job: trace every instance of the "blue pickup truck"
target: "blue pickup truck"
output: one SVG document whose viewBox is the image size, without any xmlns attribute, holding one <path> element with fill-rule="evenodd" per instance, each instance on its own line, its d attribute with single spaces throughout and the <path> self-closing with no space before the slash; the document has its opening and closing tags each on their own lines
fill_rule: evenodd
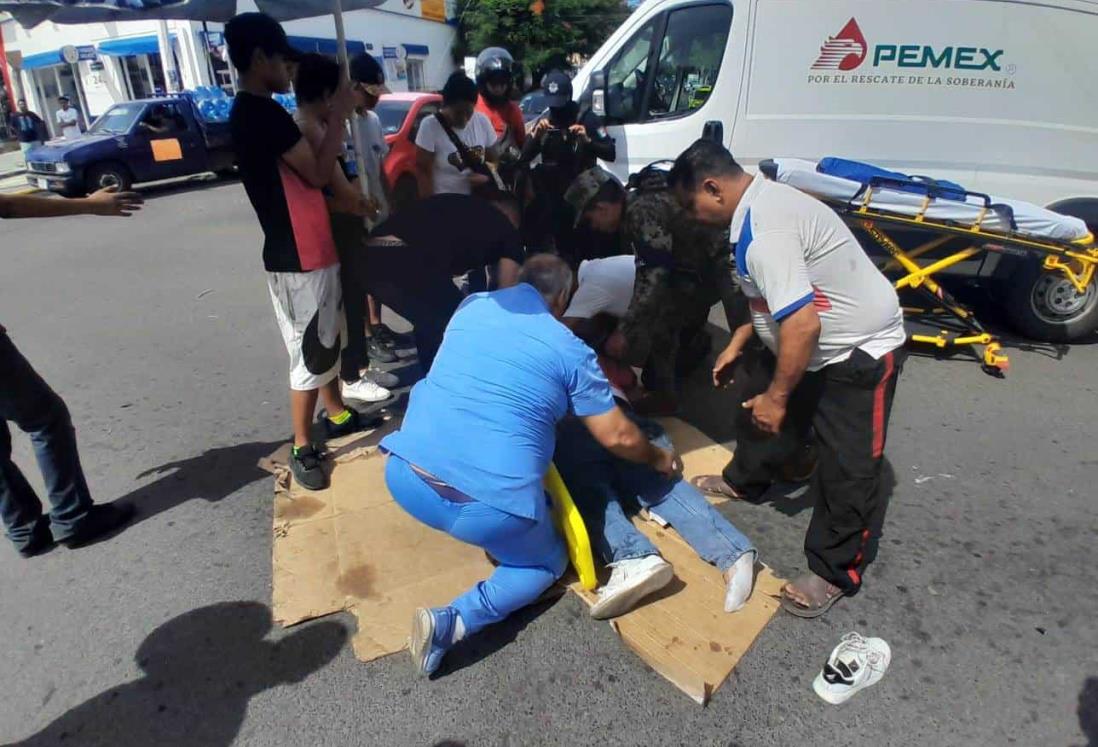
<svg viewBox="0 0 1098 747">
<path fill-rule="evenodd" d="M 71 196 L 79 196 L 106 186 L 117 185 L 124 190 L 137 183 L 181 177 L 208 172 L 227 174 L 234 170 L 234 157 L 228 123 L 204 118 L 189 96 L 177 96 L 132 101 L 112 106 L 79 138 L 51 142 L 33 149 L 27 155 L 27 179 L 33 186 Z"/>
</svg>

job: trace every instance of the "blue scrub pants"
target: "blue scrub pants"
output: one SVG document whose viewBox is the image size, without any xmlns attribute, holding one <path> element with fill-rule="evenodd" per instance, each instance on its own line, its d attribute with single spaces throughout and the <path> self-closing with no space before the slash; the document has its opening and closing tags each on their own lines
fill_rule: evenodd
<svg viewBox="0 0 1098 747">
<path fill-rule="evenodd" d="M 533 520 L 515 516 L 472 499 L 457 501 L 442 497 L 404 459 L 390 453 L 386 467 L 386 483 L 396 502 L 416 519 L 463 542 L 484 548 L 499 564 L 493 574 L 451 602 L 460 615 L 467 633 L 474 633 L 488 625 L 501 621 L 517 610 L 532 603 L 561 576 L 568 562 L 565 545 L 552 523 L 548 501 L 538 504 L 538 515 Z"/>
</svg>

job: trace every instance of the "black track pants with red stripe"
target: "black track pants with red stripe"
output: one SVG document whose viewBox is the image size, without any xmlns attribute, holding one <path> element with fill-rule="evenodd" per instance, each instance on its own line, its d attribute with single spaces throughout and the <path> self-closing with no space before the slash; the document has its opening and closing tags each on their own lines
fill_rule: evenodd
<svg viewBox="0 0 1098 747">
<path fill-rule="evenodd" d="M 902 347 L 876 360 L 859 349 L 846 361 L 827 366 L 816 374 L 823 376 L 823 386 L 813 422 L 819 448 L 818 463 L 812 486 L 816 502 L 804 544 L 810 570 L 848 593 L 858 591 L 866 560 L 866 548 L 873 530 L 884 518 L 878 514 L 884 508 L 880 485 L 888 423 L 897 381 L 905 354 Z"/>
</svg>

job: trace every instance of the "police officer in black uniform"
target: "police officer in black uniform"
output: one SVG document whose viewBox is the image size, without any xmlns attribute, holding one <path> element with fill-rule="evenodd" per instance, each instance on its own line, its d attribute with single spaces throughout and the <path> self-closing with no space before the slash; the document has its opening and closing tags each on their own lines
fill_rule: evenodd
<svg viewBox="0 0 1098 747">
<path fill-rule="evenodd" d="M 540 155 L 541 161 L 530 173 L 532 199 L 524 221 L 527 245 L 531 251 L 551 251 L 565 255 L 592 253 L 579 248 L 557 246 L 560 240 L 559 232 L 553 229 L 574 223 L 574 216 L 569 219 L 568 208 L 563 199 L 564 193 L 579 174 L 595 166 L 599 160 L 611 162 L 616 158 L 615 140 L 606 133 L 602 118 L 573 100 L 572 82 L 568 75 L 558 69 L 544 75 L 542 87 L 549 108 L 535 123 L 523 147 L 521 161 L 528 165 Z M 594 241 L 597 237 L 568 236 L 568 243 Z M 594 249 L 595 254 L 605 253 Z"/>
</svg>

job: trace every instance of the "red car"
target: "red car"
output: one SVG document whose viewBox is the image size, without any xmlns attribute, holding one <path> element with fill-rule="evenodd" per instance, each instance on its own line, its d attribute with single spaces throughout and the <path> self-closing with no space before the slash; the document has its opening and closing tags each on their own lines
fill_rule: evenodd
<svg viewBox="0 0 1098 747">
<path fill-rule="evenodd" d="M 440 95 L 431 93 L 394 93 L 381 96 L 375 110 L 380 119 L 389 151 L 383 165 L 384 174 L 392 190 L 394 210 L 398 210 L 416 199 L 418 194 L 415 172 L 416 153 L 415 138 L 422 121 L 439 110 L 442 100 Z"/>
</svg>

